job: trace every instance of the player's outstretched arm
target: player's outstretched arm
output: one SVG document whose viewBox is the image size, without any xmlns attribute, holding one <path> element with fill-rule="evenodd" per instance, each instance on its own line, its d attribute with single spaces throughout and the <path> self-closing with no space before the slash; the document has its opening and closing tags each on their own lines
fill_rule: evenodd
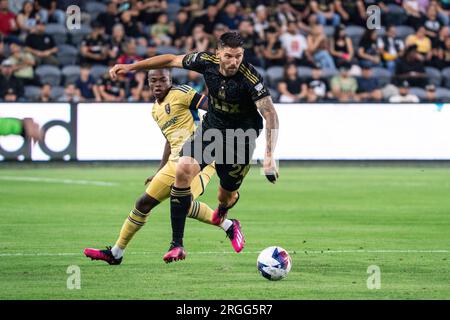
<svg viewBox="0 0 450 320">
<path fill-rule="evenodd" d="M 162 54 L 157 56 L 153 57 L 131 64 L 117 64 L 111 68 L 109 72 L 111 79 L 115 80 L 118 75 L 136 71 L 145 71 L 153 69 L 172 68 L 183 68 L 182 62 L 185 55 Z"/>
<path fill-rule="evenodd" d="M 274 157 L 274 153 L 278 137 L 279 122 L 277 114 L 273 104 L 272 98 L 269 95 L 255 102 L 258 110 L 264 118 L 266 122 L 266 147 L 264 163 L 264 171 L 267 178 L 270 182 L 275 183 L 279 175 L 277 170 L 275 161 Z"/>
</svg>

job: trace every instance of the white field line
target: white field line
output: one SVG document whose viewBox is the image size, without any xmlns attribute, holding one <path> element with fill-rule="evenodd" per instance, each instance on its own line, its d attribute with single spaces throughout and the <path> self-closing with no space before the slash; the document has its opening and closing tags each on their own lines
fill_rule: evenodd
<svg viewBox="0 0 450 320">
<path fill-rule="evenodd" d="M 418 254 L 425 253 L 429 254 L 450 253 L 450 250 L 442 250 L 436 249 L 438 250 L 322 250 L 310 250 L 312 251 L 304 250 L 294 250 L 288 251 L 292 254 L 293 252 L 297 253 L 306 254 L 337 254 L 370 253 L 386 253 L 403 254 L 407 253 L 412 254 Z M 82 252 L 76 253 L 44 253 L 40 252 L 34 253 L 19 253 L 0 253 L 0 257 L 21 257 L 60 256 L 80 256 L 84 254 Z M 229 251 L 217 251 L 197 252 L 188 252 L 188 254 L 197 255 L 209 255 L 232 254 L 236 254 L 235 252 Z M 130 252 L 126 254 L 137 255 L 145 255 L 162 254 L 162 252 Z M 261 252 L 255 251 L 253 252 L 249 251 L 244 251 L 239 254 L 258 254 Z"/>
<path fill-rule="evenodd" d="M 49 178 L 41 177 L 43 178 L 34 177 L 0 176 L 0 180 L 9 181 L 35 182 L 51 183 L 55 183 L 73 185 L 86 185 L 103 186 L 110 187 L 119 185 L 118 183 L 98 181 L 86 180 L 61 179 Z"/>
</svg>

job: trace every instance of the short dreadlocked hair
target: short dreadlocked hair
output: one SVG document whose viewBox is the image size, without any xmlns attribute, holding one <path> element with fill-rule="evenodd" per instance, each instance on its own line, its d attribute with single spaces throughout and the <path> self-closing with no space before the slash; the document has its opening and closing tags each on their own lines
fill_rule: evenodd
<svg viewBox="0 0 450 320">
<path fill-rule="evenodd" d="M 226 32 L 219 38 L 218 45 L 218 49 L 226 47 L 235 48 L 243 47 L 244 42 L 241 36 L 238 32 Z"/>
</svg>

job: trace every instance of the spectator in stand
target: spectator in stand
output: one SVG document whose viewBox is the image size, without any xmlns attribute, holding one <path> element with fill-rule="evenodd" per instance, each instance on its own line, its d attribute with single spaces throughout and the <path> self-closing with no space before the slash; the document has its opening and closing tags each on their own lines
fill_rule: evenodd
<svg viewBox="0 0 450 320">
<path fill-rule="evenodd" d="M 379 66 L 381 62 L 381 57 L 378 49 L 377 42 L 377 36 L 376 29 L 367 29 L 363 35 L 359 45 L 358 52 L 358 56 L 360 60 L 360 65 L 371 68 Z"/>
<path fill-rule="evenodd" d="M 287 0 L 278 0 L 278 4 L 276 5 L 275 6 L 276 13 L 274 17 L 275 20 L 271 22 L 276 22 L 281 28 L 281 30 L 285 31 L 288 27 L 289 22 L 293 22 L 297 23 L 298 21 L 297 15 Z"/>
<path fill-rule="evenodd" d="M 141 94 L 141 98 L 140 101 L 143 102 L 154 102 L 154 97 L 153 93 L 150 89 L 148 85 L 145 85 L 143 90 Z"/>
<path fill-rule="evenodd" d="M 351 65 L 349 64 L 343 64 L 339 69 L 340 73 L 331 79 L 331 88 L 333 96 L 340 102 L 345 102 L 358 101 L 358 97 L 356 93 L 358 88 L 357 80 L 353 77 L 349 73 Z"/>
<path fill-rule="evenodd" d="M 337 70 L 333 59 L 329 51 L 329 41 L 325 33 L 322 25 L 316 25 L 311 31 L 307 38 L 307 46 L 309 53 L 313 58 L 315 64 L 319 64 L 322 68 L 327 69 L 332 71 Z"/>
<path fill-rule="evenodd" d="M 22 49 L 22 44 L 19 42 L 12 42 L 10 45 L 10 50 L 11 54 L 10 59 L 14 65 L 13 68 L 14 76 L 21 80 L 25 85 L 40 85 L 39 81 L 35 77 L 33 68 L 37 64 L 32 54 L 23 50 Z"/>
<path fill-rule="evenodd" d="M 396 73 L 397 79 L 401 81 L 408 80 L 409 84 L 416 87 L 420 87 L 424 88 L 427 83 L 427 78 L 424 65 L 424 59 L 422 55 L 418 53 L 416 45 L 412 45 L 407 49 L 403 58 L 398 61 L 396 68 Z"/>
<path fill-rule="evenodd" d="M 421 12 L 420 4 L 420 0 L 403 0 L 402 2 L 402 6 L 403 8 L 406 12 L 407 17 L 406 24 L 414 28 L 422 23 L 423 16 Z"/>
<path fill-rule="evenodd" d="M 210 36 L 209 46 L 209 50 L 213 53 L 215 53 L 217 46 L 218 39 L 226 32 L 230 30 L 223 24 L 222 23 L 218 23 L 217 25 L 216 23 L 213 33 L 211 38 Z"/>
<path fill-rule="evenodd" d="M 289 22 L 287 31 L 282 34 L 280 38 L 282 46 L 286 52 L 287 62 L 294 62 L 300 65 L 311 65 L 312 59 L 308 51 L 308 45 L 306 39 L 303 35 L 299 33 L 298 27 L 296 22 Z"/>
<path fill-rule="evenodd" d="M 373 77 L 372 69 L 366 66 L 361 68 L 362 69 L 361 76 L 357 79 L 358 87 L 357 93 L 358 95 L 358 100 L 366 102 L 367 101 L 380 101 L 384 98 L 377 78 Z"/>
<path fill-rule="evenodd" d="M 188 70 L 188 78 L 186 83 L 187 85 L 192 87 L 193 88 L 200 94 L 204 93 L 206 88 L 204 81 L 200 74 L 194 71 L 190 70 L 189 72 Z"/>
<path fill-rule="evenodd" d="M 116 80 L 112 80 L 109 76 L 109 74 L 105 74 L 102 78 L 97 81 L 98 90 L 100 97 L 101 101 L 106 102 L 121 102 L 125 101 L 126 94 L 125 93 L 125 84 L 121 79 Z"/>
<path fill-rule="evenodd" d="M 14 62 L 10 59 L 7 59 L 2 62 L 0 70 L 1 71 L 0 78 L 0 97 L 4 97 L 8 89 L 12 89 L 17 98 L 22 98 L 24 95 L 24 88 L 23 84 L 21 80 L 14 76 L 13 71 Z"/>
<path fill-rule="evenodd" d="M 56 56 L 58 49 L 52 36 L 46 33 L 45 32 L 45 25 L 42 21 L 38 21 L 36 28 L 28 35 L 25 42 L 26 48 L 25 50 L 33 55 L 35 60 L 36 60 L 36 64 L 41 65 L 41 64 L 54 65 L 58 66 L 59 62 Z"/>
<path fill-rule="evenodd" d="M 302 89 L 299 97 L 309 103 L 313 103 L 326 101 L 328 98 L 329 86 L 326 80 L 322 78 L 322 71 L 320 65 L 313 65 L 311 77 L 307 78 L 302 84 Z"/>
<path fill-rule="evenodd" d="M 432 44 L 430 39 L 426 35 L 426 30 L 424 26 L 419 26 L 415 34 L 412 34 L 407 37 L 405 41 L 406 47 L 408 48 L 412 46 L 417 46 L 417 52 L 421 54 L 425 60 L 430 60 L 432 55 Z"/>
<path fill-rule="evenodd" d="M 313 0 L 310 2 L 311 10 L 318 18 L 318 23 L 322 25 L 327 25 L 338 26 L 340 23 L 341 17 L 336 13 L 335 8 L 333 1 L 325 0 Z"/>
<path fill-rule="evenodd" d="M 136 62 L 141 61 L 143 58 L 137 55 L 137 51 L 136 40 L 132 38 L 127 41 L 124 46 L 123 51 L 124 53 L 118 58 L 117 63 L 120 64 L 132 64 Z"/>
<path fill-rule="evenodd" d="M 426 86 L 425 91 L 426 89 L 425 97 L 422 101 L 422 102 L 435 103 L 443 102 L 445 101 L 440 101 L 442 100 L 438 98 L 436 92 L 436 88 L 434 84 L 430 84 Z"/>
<path fill-rule="evenodd" d="M 94 88 L 96 85 L 96 81 L 90 73 L 92 68 L 87 64 L 83 64 L 80 69 L 80 77 L 76 80 L 75 85 L 77 90 L 80 97 L 82 101 L 90 101 L 95 99 L 97 101 L 101 101 L 101 97 L 97 93 L 97 97 Z"/>
<path fill-rule="evenodd" d="M 341 17 L 341 22 L 345 25 L 356 25 L 363 26 L 366 20 L 366 10 L 363 1 L 359 0 L 335 0 L 334 5 L 336 13 Z"/>
<path fill-rule="evenodd" d="M 129 84 L 130 89 L 130 93 L 128 96 L 128 102 L 137 102 L 141 101 L 141 97 L 145 82 L 146 77 L 146 73 L 144 72 L 138 72 L 134 74 L 134 78 L 130 81 L 130 86 Z"/>
<path fill-rule="evenodd" d="M 437 44 L 440 28 L 441 30 L 442 24 L 438 19 L 437 14 L 437 8 L 434 6 L 429 6 L 427 10 L 427 14 L 425 18 L 424 17 L 423 25 L 425 29 L 425 34 L 431 41 L 433 47 L 435 47 Z"/>
<path fill-rule="evenodd" d="M 65 24 L 65 12 L 57 8 L 57 0 L 34 0 L 35 6 L 35 10 L 38 12 L 41 19 L 45 24 L 54 23 Z"/>
<path fill-rule="evenodd" d="M 353 45 L 351 38 L 346 35 L 345 26 L 343 25 L 338 26 L 340 27 L 336 27 L 333 38 L 331 38 L 330 43 L 330 54 L 333 56 L 335 64 L 338 67 L 345 63 L 349 63 L 353 60 L 354 56 L 354 52 Z"/>
<path fill-rule="evenodd" d="M 267 7 L 263 5 L 260 5 L 256 7 L 255 14 L 253 14 L 254 30 L 260 39 L 264 39 L 266 31 L 267 31 L 269 27 L 268 16 L 268 11 Z"/>
<path fill-rule="evenodd" d="M 27 34 L 28 34 L 36 27 L 37 23 L 37 22 L 40 18 L 38 14 L 34 11 L 34 6 L 32 1 L 25 1 L 21 10 L 17 16 L 17 24 L 18 28 L 20 31 L 20 38 L 24 40 L 25 39 Z"/>
<path fill-rule="evenodd" d="M 143 28 L 141 24 L 141 23 L 138 22 L 137 17 L 138 12 L 129 11 L 125 11 L 120 14 L 120 21 L 124 26 L 126 35 L 129 37 L 138 38 L 146 38 L 146 36 L 143 32 Z"/>
<path fill-rule="evenodd" d="M 444 26 L 449 26 L 450 24 L 450 1 L 448 0 L 442 1 L 434 0 L 430 0 L 430 2 L 429 6 L 434 6 L 437 10 L 439 19 Z"/>
<path fill-rule="evenodd" d="M 273 27 L 269 27 L 266 32 L 266 40 L 263 44 L 263 54 L 265 67 L 268 68 L 272 66 L 282 66 L 285 61 L 285 51 L 282 46 L 281 42 L 278 37 L 278 31 Z"/>
<path fill-rule="evenodd" d="M 12 12 L 9 9 L 8 4 L 8 0 L 0 0 L 0 34 L 4 36 L 6 40 L 10 37 L 14 37 L 14 35 L 18 29 L 18 27 L 16 21 L 16 15 Z"/>
<path fill-rule="evenodd" d="M 167 14 L 162 14 L 157 18 L 157 23 L 151 26 L 151 36 L 154 42 L 159 46 L 163 45 L 170 46 L 172 43 L 172 39 L 170 35 L 175 33 L 175 28 L 173 24 L 169 23 L 168 16 Z"/>
<path fill-rule="evenodd" d="M 84 38 L 81 44 L 81 63 L 94 64 L 102 64 L 106 65 L 108 62 L 109 51 L 107 38 L 105 36 L 105 28 L 97 21 L 92 21 L 92 32 Z"/>
<path fill-rule="evenodd" d="M 391 25 L 386 28 L 386 34 L 382 37 L 378 38 L 377 42 L 377 46 L 381 55 L 383 62 L 386 67 L 392 74 L 395 72 L 396 64 L 400 57 L 402 57 L 404 53 L 405 47 L 403 40 L 396 36 L 396 29 L 394 25 Z"/>
<path fill-rule="evenodd" d="M 38 98 L 37 97 L 37 102 L 53 102 L 53 99 L 51 94 L 52 88 L 50 84 L 46 83 L 41 88 L 40 94 Z"/>
<path fill-rule="evenodd" d="M 105 30 L 106 34 L 111 35 L 113 31 L 114 26 L 115 26 L 120 23 L 120 17 L 119 17 L 117 4 L 113 1 L 108 1 L 107 4 L 106 11 L 99 14 L 97 18 L 98 22 L 105 27 Z"/>
<path fill-rule="evenodd" d="M 0 101 L 9 102 L 16 102 L 18 101 L 18 97 L 17 93 L 14 88 L 7 88 L 3 96 L 0 96 Z"/>
<path fill-rule="evenodd" d="M 71 83 L 65 85 L 64 95 L 58 99 L 57 100 L 58 102 L 77 103 L 81 101 L 81 96 L 80 98 L 79 93 L 76 88 L 75 84 Z"/>
<path fill-rule="evenodd" d="M 124 28 L 122 24 L 119 23 L 113 26 L 112 35 L 109 40 L 109 46 L 108 44 L 109 49 L 108 54 L 109 52 L 109 59 L 110 63 L 108 64 L 114 64 L 117 60 L 123 53 L 123 49 L 127 42 L 127 37 L 126 37 Z"/>
<path fill-rule="evenodd" d="M 400 83 L 399 87 L 399 91 L 398 95 L 396 95 L 392 96 L 389 100 L 390 103 L 418 103 L 420 102 L 419 98 L 415 95 L 410 93 L 409 87 L 410 87 L 408 80 L 404 80 Z"/>
<path fill-rule="evenodd" d="M 234 2 L 231 2 L 226 5 L 224 12 L 222 12 L 219 15 L 220 22 L 227 26 L 230 30 L 237 30 L 239 25 L 239 24 L 242 20 L 243 19 L 241 15 L 239 15 L 238 8 Z"/>
<path fill-rule="evenodd" d="M 173 38 L 173 42 L 174 46 L 178 48 L 182 48 L 184 45 L 187 39 L 190 35 L 191 25 L 187 11 L 183 10 L 179 10 L 181 11 L 178 11 L 175 23 L 175 32 L 172 36 Z"/>
<path fill-rule="evenodd" d="M 301 97 L 300 95 L 301 91 L 301 87 L 302 83 L 299 77 L 297 67 L 295 63 L 289 63 L 285 65 L 283 78 L 278 84 L 278 90 L 281 94 L 280 99 L 280 103 L 292 103 L 300 101 Z"/>
<path fill-rule="evenodd" d="M 261 40 L 255 32 L 253 26 L 249 20 L 243 20 L 239 25 L 239 32 L 241 35 L 243 42 L 244 42 L 243 47 L 245 49 L 244 53 L 244 57 L 246 61 L 252 64 L 252 65 L 262 67 L 263 65 L 262 53 L 263 49 Z"/>
<path fill-rule="evenodd" d="M 213 33 L 214 27 L 218 22 L 219 24 L 219 18 L 218 14 L 219 14 L 218 8 L 214 5 L 209 5 L 207 8 L 206 14 L 200 16 L 194 19 L 192 25 L 193 26 L 200 24 L 204 26 L 204 29 L 206 33 L 211 34 Z"/>
<path fill-rule="evenodd" d="M 206 51 L 210 46 L 210 38 L 208 34 L 204 32 L 204 26 L 202 25 L 196 25 L 193 29 L 191 38 L 190 36 L 186 42 L 187 51 L 189 52 L 192 51 Z"/>
<path fill-rule="evenodd" d="M 157 47 L 155 43 L 151 40 L 148 42 L 146 58 L 148 58 L 153 57 L 157 55 Z"/>
<path fill-rule="evenodd" d="M 139 1 L 137 4 L 137 12 L 139 13 L 138 20 L 142 23 L 147 25 L 151 25 L 155 23 L 160 15 L 167 12 L 168 4 L 166 0 L 147 0 L 143 1 Z"/>
<path fill-rule="evenodd" d="M 433 54 L 431 59 L 427 64 L 438 69 L 443 69 L 450 66 L 450 34 L 449 27 L 445 25 L 441 30 L 439 34 L 438 43 L 432 50 Z"/>
</svg>

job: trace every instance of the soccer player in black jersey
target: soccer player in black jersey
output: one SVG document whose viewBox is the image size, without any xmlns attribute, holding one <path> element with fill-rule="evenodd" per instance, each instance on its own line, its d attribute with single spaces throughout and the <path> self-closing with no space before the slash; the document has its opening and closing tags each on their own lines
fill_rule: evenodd
<svg viewBox="0 0 450 320">
<path fill-rule="evenodd" d="M 226 32 L 219 38 L 216 55 L 206 52 L 196 52 L 184 55 L 163 54 L 129 65 L 117 64 L 110 71 L 111 78 L 115 79 L 117 75 L 135 71 L 165 68 L 183 68 L 196 71 L 203 74 L 208 90 L 208 111 L 201 126 L 183 148 L 177 165 L 175 182 L 171 192 L 171 218 L 173 237 L 169 251 L 163 258 L 166 263 L 183 259 L 187 256 L 182 244 L 186 217 L 191 205 L 192 197 L 190 190 L 191 181 L 203 167 L 216 160 L 216 171 L 220 180 L 218 198 L 219 204 L 214 213 L 214 221 L 218 224 L 225 218 L 229 210 L 239 199 L 238 189 L 248 171 L 257 136 L 263 127 L 262 115 L 266 121 L 266 148 L 264 162 L 264 173 L 270 182 L 275 183 L 279 175 L 274 158 L 274 151 L 277 140 L 278 118 L 271 98 L 262 78 L 252 65 L 243 60 L 244 52 L 242 39 L 238 32 Z M 240 233 L 234 244 L 243 248 L 245 241 Z M 214 144 L 214 152 L 209 153 L 211 144 Z"/>
</svg>

